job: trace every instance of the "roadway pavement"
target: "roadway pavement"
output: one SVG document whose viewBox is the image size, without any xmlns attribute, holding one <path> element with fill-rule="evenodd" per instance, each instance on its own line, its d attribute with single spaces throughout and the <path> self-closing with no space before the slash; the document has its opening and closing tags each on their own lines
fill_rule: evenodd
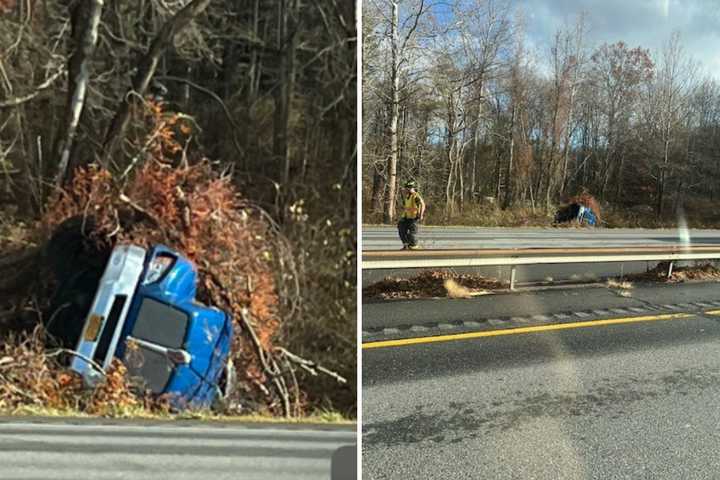
<svg viewBox="0 0 720 480">
<path fill-rule="evenodd" d="M 420 246 L 425 249 L 472 249 L 487 248 L 600 247 L 696 245 L 720 245 L 720 230 L 679 229 L 615 229 L 593 228 L 495 228 L 473 227 L 441 227 L 420 225 L 418 237 Z M 402 247 L 395 226 L 362 226 L 362 250 L 398 250 Z"/>
<path fill-rule="evenodd" d="M 206 478 L 219 479 L 330 479 L 333 454 L 341 447 L 357 445 L 355 428 L 325 426 L 228 424 L 110 421 L 100 420 L 0 418 L 0 480 L 59 479 L 170 479 L 174 480 Z"/>
<path fill-rule="evenodd" d="M 720 282 L 674 284 L 630 283 L 631 289 L 617 289 L 599 285 L 486 295 L 467 299 L 454 299 L 444 298 L 432 299 L 379 301 L 363 304 L 362 321 L 363 342 L 381 339 L 422 336 L 430 334 L 458 333 L 564 322 L 580 321 L 638 315 L 673 313 L 681 311 L 698 311 L 709 308 L 720 308 Z"/>
<path fill-rule="evenodd" d="M 483 304 L 476 302 L 472 321 L 479 323 L 493 315 L 514 314 L 516 325 L 499 323 L 464 335 L 454 331 L 429 333 L 432 339 L 444 338 L 448 341 L 405 345 L 363 349 L 363 477 L 369 479 L 413 478 L 572 479 L 720 479 L 720 459 L 715 455 L 720 445 L 720 409 L 716 408 L 720 392 L 720 291 L 716 283 L 638 288 L 630 298 L 584 289 L 566 297 L 558 292 L 538 292 L 514 304 L 515 295 Z M 404 308 L 408 318 L 430 310 L 431 301 L 413 308 L 405 302 L 388 302 L 385 318 L 390 325 Z M 433 322 L 450 324 L 465 315 L 451 306 L 437 307 Z M 369 315 L 378 326 L 383 324 L 381 310 L 373 312 L 364 305 L 364 315 Z M 513 326 L 516 332 L 495 336 L 475 336 L 493 332 L 511 332 Z M 633 323 L 615 323 L 611 320 L 634 319 Z M 413 332 L 416 341 L 429 332 Z M 438 336 L 456 333 L 458 340 Z M 552 326 L 563 325 L 562 330 L 551 330 Z M 586 322 L 605 318 L 591 326 Z M 557 318 L 561 312 L 570 318 Z"/>
</svg>

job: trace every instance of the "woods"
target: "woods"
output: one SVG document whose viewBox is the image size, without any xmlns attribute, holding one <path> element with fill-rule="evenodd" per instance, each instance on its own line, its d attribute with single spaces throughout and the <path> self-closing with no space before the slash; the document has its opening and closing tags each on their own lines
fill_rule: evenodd
<svg viewBox="0 0 720 480">
<path fill-rule="evenodd" d="M 720 156 L 720 85 L 685 48 L 678 32 L 667 38 L 659 50 L 626 43 L 622 38 L 609 42 L 594 43 L 588 38 L 592 14 L 579 13 L 541 44 L 531 43 L 527 32 L 530 12 L 503 0 L 481 0 L 447 2 L 378 0 L 365 3 L 363 31 L 363 208 L 365 222 L 393 221 L 397 181 L 417 180 L 428 203 L 431 222 L 546 224 L 558 205 L 573 195 L 590 193 L 603 204 L 611 226 L 676 224 L 680 216 L 697 225 L 714 225 L 720 218 L 709 208 L 718 196 Z"/>
<path fill-rule="evenodd" d="M 270 234 L 263 240 L 276 245 L 266 255 L 277 284 L 276 329 L 270 343 L 305 359 L 309 358 L 348 379 L 347 384 L 300 369 L 293 415 L 329 409 L 350 417 L 355 416 L 355 360 L 356 86 L 356 14 L 353 2 L 281 0 L 138 0 L 133 2 L 60 0 L 0 0 L 0 246 L 40 243 L 49 217 L 58 212 L 57 200 L 74 185 L 77 172 L 108 172 L 113 191 L 125 192 L 143 172 L 174 168 L 181 176 L 200 165 L 211 165 L 207 188 L 215 188 L 215 180 L 231 183 L 227 191 L 240 192 L 240 204 L 258 213 Z M 141 202 L 129 195 L 126 199 L 154 215 L 161 206 L 184 201 L 185 180 L 176 185 L 158 180 L 152 189 L 177 188 L 155 202 L 147 194 Z M 270 392 L 267 406 L 252 409 L 283 412 Z M 225 205 L 234 208 L 238 201 L 227 199 Z M 240 251 L 237 255 L 254 255 L 258 252 Z"/>
</svg>

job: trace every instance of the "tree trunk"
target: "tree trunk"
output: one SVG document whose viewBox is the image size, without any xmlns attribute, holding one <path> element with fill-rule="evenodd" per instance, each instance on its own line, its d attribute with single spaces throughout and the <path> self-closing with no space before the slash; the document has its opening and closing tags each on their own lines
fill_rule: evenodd
<svg viewBox="0 0 720 480">
<path fill-rule="evenodd" d="M 460 196 L 459 201 L 459 210 L 462 215 L 464 208 L 464 148 L 458 148 L 457 158 L 458 166 L 458 173 L 457 177 L 459 182 L 459 192 Z"/>
<path fill-rule="evenodd" d="M 507 184 L 506 186 L 503 204 L 503 209 L 506 209 L 510 207 L 512 202 L 512 174 L 514 155 L 514 151 L 515 137 L 514 132 L 516 117 L 516 109 L 513 104 L 512 110 L 510 130 L 510 137 L 509 158 L 506 172 Z M 497 201 L 499 201 L 498 197 Z"/>
<path fill-rule="evenodd" d="M 659 219 L 662 215 L 665 189 L 667 178 L 667 170 L 669 166 L 669 135 L 666 135 L 664 143 L 663 164 L 661 168 L 661 172 L 658 178 L 658 187 L 656 209 L 656 214 Z"/>
<path fill-rule="evenodd" d="M 447 179 L 445 189 L 445 207 L 446 219 L 449 219 L 453 215 L 454 211 L 452 201 L 452 183 L 454 176 L 454 164 L 451 151 L 448 148 L 448 161 L 449 167 Z"/>
<path fill-rule="evenodd" d="M 77 130 L 84 107 L 89 77 L 89 64 L 95 51 L 98 35 L 98 29 L 103 7 L 103 0 L 92 0 L 86 2 L 78 3 L 73 14 L 73 34 L 76 47 L 70 59 L 68 69 L 68 101 L 66 107 L 66 113 L 65 132 L 58 146 L 57 153 L 57 171 L 55 182 L 57 186 L 63 185 L 67 179 L 71 156 L 74 150 Z"/>
<path fill-rule="evenodd" d="M 389 125 L 390 147 L 390 153 L 388 159 L 388 176 L 387 195 L 385 200 L 384 217 L 384 222 L 389 223 L 394 221 L 395 217 L 395 202 L 397 178 L 398 134 L 399 100 L 399 60 L 398 5 L 397 1 L 392 1 L 391 40 L 391 113 Z"/>
<path fill-rule="evenodd" d="M 297 30 L 296 25 L 298 15 L 297 0 L 281 0 L 281 30 L 279 50 L 281 54 L 279 87 L 277 91 L 275 118 L 275 140 L 274 144 L 275 154 L 282 166 L 282 180 L 284 186 L 289 184 L 292 157 L 288 140 L 290 128 L 290 119 L 292 115 L 292 100 L 294 95 L 295 85 Z"/>
<path fill-rule="evenodd" d="M 383 177 L 379 169 L 377 164 L 374 164 L 372 168 L 373 172 L 373 181 L 371 199 L 371 212 L 379 214 L 383 212 L 383 201 L 386 185 Z"/>
</svg>

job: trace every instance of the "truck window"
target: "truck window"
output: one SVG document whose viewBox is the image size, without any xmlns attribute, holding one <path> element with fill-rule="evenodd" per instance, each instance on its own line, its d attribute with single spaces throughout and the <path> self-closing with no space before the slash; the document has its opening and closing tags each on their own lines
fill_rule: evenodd
<svg viewBox="0 0 720 480">
<path fill-rule="evenodd" d="M 188 316 L 183 312 L 150 298 L 144 298 L 135 324 L 131 335 L 140 339 L 170 348 L 182 348 L 188 325 Z"/>
</svg>

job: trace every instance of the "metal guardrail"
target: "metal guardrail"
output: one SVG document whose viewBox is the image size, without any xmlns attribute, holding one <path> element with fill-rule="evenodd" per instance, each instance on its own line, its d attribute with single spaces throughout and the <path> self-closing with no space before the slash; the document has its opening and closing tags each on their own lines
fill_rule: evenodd
<svg viewBox="0 0 720 480">
<path fill-rule="evenodd" d="M 699 260 L 720 260 L 720 246 L 712 246 L 631 247 L 623 248 L 564 248 L 497 249 L 462 250 L 388 251 L 365 251 L 362 255 L 362 269 L 366 270 L 492 266 L 511 266 L 511 275 L 510 288 L 514 289 L 516 269 L 518 265 L 591 263 L 614 263 L 648 261 L 669 261 L 668 275 L 672 274 L 673 262 Z"/>
</svg>

